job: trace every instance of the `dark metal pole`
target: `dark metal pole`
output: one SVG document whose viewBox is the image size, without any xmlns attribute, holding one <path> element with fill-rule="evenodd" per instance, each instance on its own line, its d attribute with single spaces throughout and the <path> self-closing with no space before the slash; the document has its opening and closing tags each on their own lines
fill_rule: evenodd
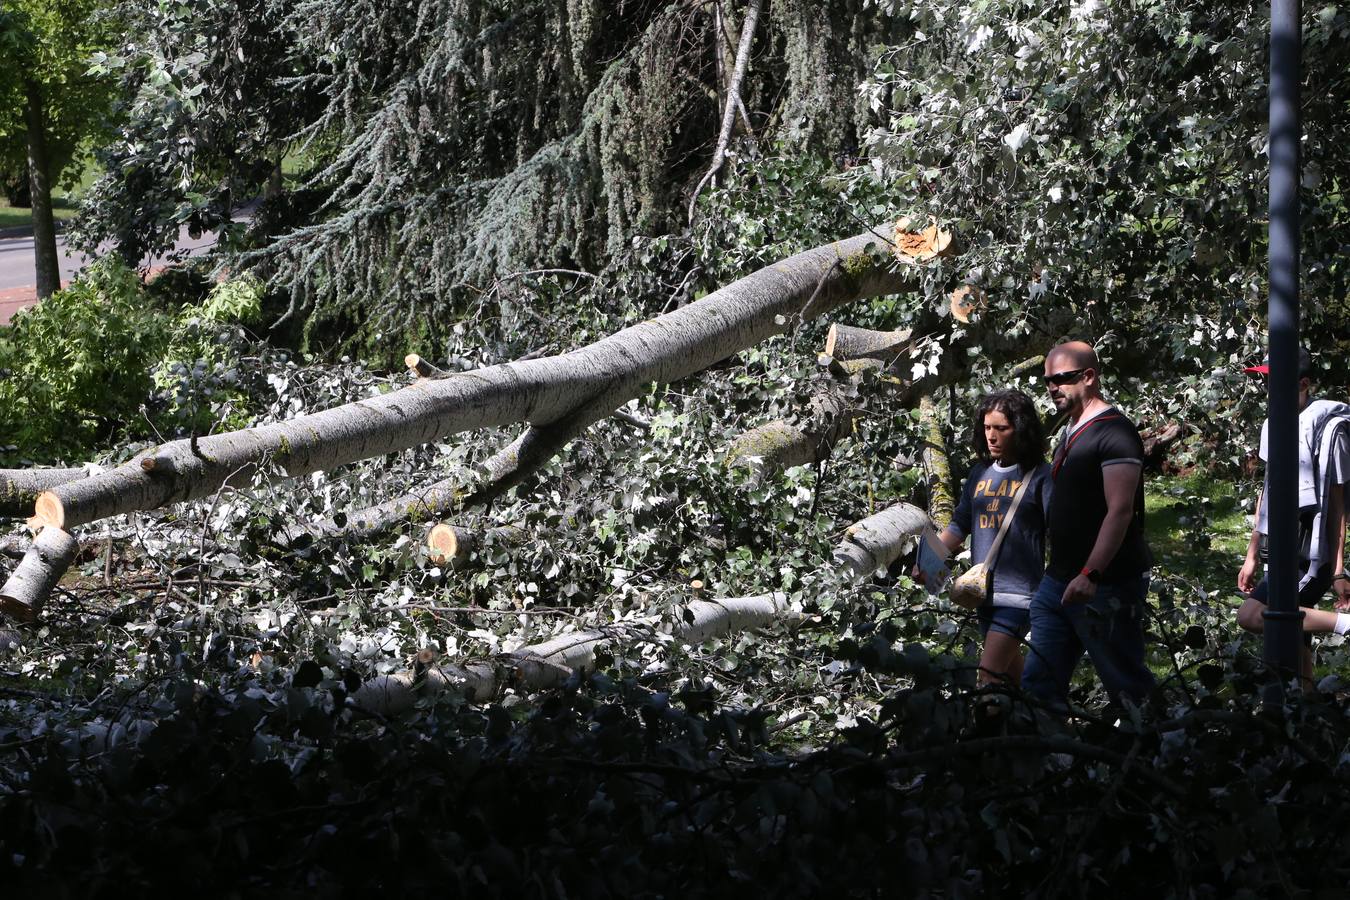
<svg viewBox="0 0 1350 900">
<path fill-rule="evenodd" d="M 1264 657 L 1268 663 L 1288 675 L 1299 671 L 1303 614 L 1297 603 L 1298 490 L 1297 475 L 1299 296 L 1299 179 L 1301 45 L 1300 0 L 1272 0 L 1269 109 L 1269 273 L 1268 486 L 1265 501 L 1268 514 L 1269 591 L 1264 634 Z"/>
</svg>

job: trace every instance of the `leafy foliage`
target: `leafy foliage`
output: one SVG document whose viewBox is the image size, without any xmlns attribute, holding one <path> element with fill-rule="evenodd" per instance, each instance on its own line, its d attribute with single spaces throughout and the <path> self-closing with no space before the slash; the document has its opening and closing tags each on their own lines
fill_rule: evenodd
<svg viewBox="0 0 1350 900">
<path fill-rule="evenodd" d="M 260 285 L 248 277 L 218 284 L 200 305 L 187 304 L 171 313 L 152 301 L 153 291 L 115 257 L 106 257 L 89 268 L 79 279 L 44 302 L 19 313 L 0 338 L 0 425 L 12 444 L 5 452 L 21 458 L 46 460 L 75 457 L 97 447 L 162 431 L 206 431 L 227 421 L 239 426 L 249 421 L 248 398 L 241 383 L 256 375 L 239 360 L 244 348 L 255 349 L 243 325 L 256 321 L 260 313 Z"/>
<path fill-rule="evenodd" d="M 113 83 L 87 71 L 90 56 L 115 41 L 121 24 L 101 3 L 87 0 L 9 0 L 0 11 L 0 53 L 7 62 L 0 70 L 0 177 L 8 184 L 27 181 L 27 124 L 25 109 L 32 97 L 38 101 L 45 130 L 48 175 L 55 180 L 68 171 L 86 141 L 105 135 L 113 101 Z"/>
<path fill-rule="evenodd" d="M 138 276 L 111 258 L 92 266 L 83 278 L 34 307 L 18 313 L 0 339 L 0 367 L 8 373 L 0 383 L 0 425 L 20 455 L 56 457 L 80 451 L 94 443 L 110 443 L 134 417 L 149 393 L 149 370 L 165 346 L 168 338 L 168 317 L 145 305 Z"/>
<path fill-rule="evenodd" d="M 1133 369 L 1164 354 L 1178 372 L 1197 374 L 1247 351 L 1248 333 L 1262 314 L 1265 257 L 1266 9 L 1198 0 L 1178 3 L 1126 0 L 1049 6 L 1009 0 L 969 4 L 935 0 L 881 4 L 907 23 L 908 36 L 890 48 L 864 91 L 889 123 L 868 138 L 874 169 L 903 207 L 921 209 L 952 223 L 968 244 L 961 258 L 968 279 L 990 290 L 989 321 L 1013 333 L 1069 331 L 1097 338 Z M 1331 335 L 1344 333 L 1346 211 L 1341 174 L 1347 171 L 1345 121 L 1350 17 L 1341 6 L 1312 4 L 1304 9 L 1304 313 L 1313 343 L 1332 349 Z"/>
</svg>

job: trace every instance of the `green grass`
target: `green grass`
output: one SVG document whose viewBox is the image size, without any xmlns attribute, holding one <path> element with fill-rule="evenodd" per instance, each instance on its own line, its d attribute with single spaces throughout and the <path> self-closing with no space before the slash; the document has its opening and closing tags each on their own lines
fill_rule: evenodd
<svg viewBox="0 0 1350 900">
<path fill-rule="evenodd" d="M 0 200 L 0 229 L 31 226 L 31 210 L 27 208 L 9 206 L 5 201 Z M 76 201 L 62 197 L 53 197 L 54 216 L 58 221 L 70 219 L 75 215 L 76 207 Z"/>
</svg>

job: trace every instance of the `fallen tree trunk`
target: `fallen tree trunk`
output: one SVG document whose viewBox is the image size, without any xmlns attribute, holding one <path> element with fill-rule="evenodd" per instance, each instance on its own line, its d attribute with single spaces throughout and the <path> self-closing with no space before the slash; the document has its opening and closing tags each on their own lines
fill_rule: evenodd
<svg viewBox="0 0 1350 900">
<path fill-rule="evenodd" d="M 477 703 L 493 699 L 507 685 L 523 691 L 539 691 L 560 685 L 576 671 L 593 667 L 596 650 L 619 635 L 614 630 L 594 629 L 563 635 L 487 661 L 471 661 L 461 666 L 447 665 L 376 677 L 364 684 L 352 698 L 356 706 L 379 715 L 397 714 L 412 708 L 419 696 L 455 690 Z M 903 502 L 850 526 L 832 559 L 847 580 L 857 580 L 887 567 L 903 553 L 909 540 L 919 534 L 929 520 L 925 511 Z M 785 594 L 777 592 L 765 595 L 717 600 L 692 600 L 675 611 L 672 635 L 683 643 L 696 644 L 737 631 L 778 623 L 792 611 Z"/>
<path fill-rule="evenodd" d="M 0 470 L 0 518 L 26 518 L 33 513 L 35 501 L 41 493 L 65 483 L 86 477 L 90 473 L 84 468 L 31 468 Z"/>
<path fill-rule="evenodd" d="M 455 690 L 474 702 L 488 702 L 509 686 L 529 693 L 560 686 L 577 671 L 593 667 L 597 650 L 617 636 L 615 631 L 597 629 L 570 633 L 485 661 L 469 662 L 462 666 L 446 665 L 373 678 L 362 686 L 352 698 L 357 707 L 382 715 L 398 714 L 411 708 L 421 695 Z M 785 593 L 713 601 L 692 601 L 677 610 L 674 637 L 692 645 L 735 631 L 766 625 L 781 620 L 790 610 Z"/>
<path fill-rule="evenodd" d="M 525 421 L 540 429 L 568 430 L 603 418 L 653 382 L 664 383 L 684 378 L 786 329 L 788 321 L 814 317 L 852 300 L 911 289 L 914 283 L 907 267 L 878 264 L 870 248 L 885 241 L 870 232 L 805 252 L 758 271 L 680 309 L 626 329 L 583 348 L 557 356 L 493 366 L 440 379 L 424 379 L 400 390 L 272 425 L 168 443 L 145 455 L 167 463 L 151 472 L 141 466 L 141 456 L 120 467 L 45 491 L 37 500 L 35 517 L 40 523 L 68 529 L 106 517 L 208 496 L 226 484 L 244 484 L 270 462 L 290 477 L 412 447 L 462 431 Z"/>
<path fill-rule="evenodd" d="M 0 611 L 20 621 L 32 621 L 38 614 L 47 597 L 74 560 L 80 544 L 70 533 L 47 525 L 38 533 L 29 549 L 0 591 Z"/>
</svg>

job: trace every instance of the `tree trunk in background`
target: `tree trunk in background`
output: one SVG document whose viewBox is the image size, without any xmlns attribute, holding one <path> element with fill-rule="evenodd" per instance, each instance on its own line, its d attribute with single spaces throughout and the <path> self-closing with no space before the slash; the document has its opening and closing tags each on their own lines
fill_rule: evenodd
<svg viewBox="0 0 1350 900">
<path fill-rule="evenodd" d="M 33 80 L 26 80 L 25 118 L 27 135 L 28 170 L 31 198 L 31 211 L 34 233 L 34 249 L 37 296 L 41 299 L 49 296 L 60 288 L 59 260 L 57 251 L 46 135 L 41 89 Z"/>
</svg>

